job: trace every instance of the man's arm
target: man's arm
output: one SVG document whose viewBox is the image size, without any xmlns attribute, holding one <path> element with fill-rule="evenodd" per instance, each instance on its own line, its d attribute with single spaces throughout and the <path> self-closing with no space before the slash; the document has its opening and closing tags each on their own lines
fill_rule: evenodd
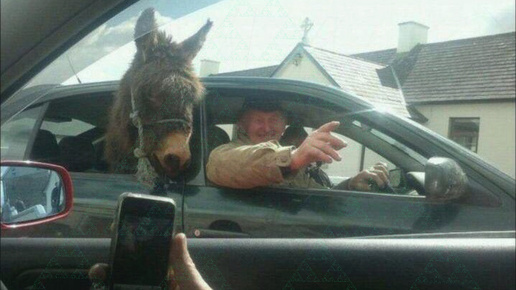
<svg viewBox="0 0 516 290">
<path fill-rule="evenodd" d="M 283 182 L 283 175 L 280 167 L 289 167 L 291 162 L 291 152 L 294 147 L 283 147 L 274 141 L 252 145 L 247 145 L 239 146 L 231 143 L 220 146 L 214 149 L 210 155 L 206 168 L 208 180 L 218 185 L 234 188 L 251 188 L 261 186 L 266 186 Z"/>
</svg>

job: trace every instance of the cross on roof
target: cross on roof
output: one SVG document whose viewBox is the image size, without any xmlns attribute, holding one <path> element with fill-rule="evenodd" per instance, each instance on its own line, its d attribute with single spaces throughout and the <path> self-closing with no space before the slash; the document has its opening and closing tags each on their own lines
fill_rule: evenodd
<svg viewBox="0 0 516 290">
<path fill-rule="evenodd" d="M 308 44 L 308 40 L 307 36 L 309 31 L 310 31 L 313 26 L 314 23 L 310 21 L 311 20 L 307 17 L 306 17 L 303 22 L 301 26 L 304 30 L 303 34 L 302 43 L 307 44 Z"/>
</svg>

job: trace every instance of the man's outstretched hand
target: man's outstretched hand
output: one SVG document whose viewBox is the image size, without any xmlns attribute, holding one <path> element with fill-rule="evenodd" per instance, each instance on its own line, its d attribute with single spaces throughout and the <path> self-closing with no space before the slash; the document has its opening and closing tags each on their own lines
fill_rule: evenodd
<svg viewBox="0 0 516 290">
<path fill-rule="evenodd" d="M 169 266 L 168 277 L 170 282 L 169 285 L 169 289 L 174 290 L 178 289 L 183 290 L 211 290 L 211 289 L 201 276 L 189 254 L 187 247 L 186 236 L 181 233 L 175 236 L 171 244 L 169 260 Z M 91 267 L 89 271 L 89 277 L 94 285 L 105 285 L 107 281 L 109 270 L 109 265 L 102 263 L 98 263 Z M 134 275 L 138 275 L 138 273 L 134 273 Z"/>
<path fill-rule="evenodd" d="M 330 163 L 334 160 L 340 161 L 341 157 L 337 151 L 347 146 L 347 145 L 343 140 L 331 135 L 331 132 L 340 126 L 340 122 L 333 121 L 323 125 L 308 135 L 308 136 L 299 147 L 292 152 L 292 159 L 290 167 L 291 170 L 297 170 L 306 166 L 313 162 L 321 161 L 323 162 Z"/>
</svg>

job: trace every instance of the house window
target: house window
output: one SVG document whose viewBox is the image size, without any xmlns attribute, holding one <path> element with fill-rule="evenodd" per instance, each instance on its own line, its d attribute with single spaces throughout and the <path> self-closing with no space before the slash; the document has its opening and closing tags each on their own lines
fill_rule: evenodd
<svg viewBox="0 0 516 290">
<path fill-rule="evenodd" d="M 467 148 L 476 153 L 478 146 L 479 125 L 480 119 L 478 118 L 450 118 L 449 134 L 449 138 L 459 144 Z"/>
</svg>

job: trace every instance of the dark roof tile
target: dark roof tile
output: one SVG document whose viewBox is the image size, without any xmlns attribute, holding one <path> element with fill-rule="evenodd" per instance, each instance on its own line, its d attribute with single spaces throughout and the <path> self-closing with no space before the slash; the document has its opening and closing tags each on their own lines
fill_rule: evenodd
<svg viewBox="0 0 516 290">
<path fill-rule="evenodd" d="M 419 45 L 417 53 L 413 54 L 408 67 L 401 67 L 397 66 L 411 54 L 407 54 L 402 58 L 396 59 L 395 50 L 391 49 L 382 51 L 363 53 L 354 56 L 394 66 L 402 84 L 403 92 L 407 103 L 464 100 L 515 99 L 515 32 L 467 39 Z"/>
<path fill-rule="evenodd" d="M 402 93 L 395 83 L 395 80 L 390 70 L 383 65 L 318 48 L 308 46 L 304 46 L 305 51 L 309 53 L 328 74 L 339 86 L 343 90 L 358 95 L 377 105 L 390 107 L 392 111 L 403 116 L 410 116 L 406 108 Z"/>
</svg>

